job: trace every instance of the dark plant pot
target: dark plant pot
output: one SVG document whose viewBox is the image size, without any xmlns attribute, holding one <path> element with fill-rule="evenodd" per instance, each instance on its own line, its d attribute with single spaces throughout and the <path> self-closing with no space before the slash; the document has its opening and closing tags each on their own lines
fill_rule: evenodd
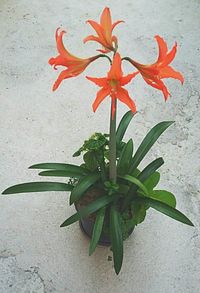
<svg viewBox="0 0 200 293">
<path fill-rule="evenodd" d="M 83 219 L 82 218 L 79 222 L 80 227 L 83 233 L 86 235 L 90 238 L 92 237 L 92 234 L 94 225 L 94 221 L 91 220 L 87 218 Z M 102 232 L 101 236 L 99 240 L 98 245 L 105 246 L 109 246 L 111 245 L 111 241 L 109 235 L 106 235 L 106 234 Z"/>
<path fill-rule="evenodd" d="M 94 220 L 93 220 L 89 218 L 84 218 L 79 221 L 79 225 L 83 233 L 91 239 L 92 238 L 92 234 L 94 225 Z M 111 246 L 111 240 L 108 234 L 104 232 L 103 231 L 99 240 L 98 245 L 105 246 Z M 134 229 L 134 228 L 129 231 L 128 235 L 129 237 L 132 233 Z M 75 207 L 78 212 L 80 208 L 76 205 L 75 206 Z M 104 220 L 108 222 L 108 219 L 106 219 Z"/>
</svg>

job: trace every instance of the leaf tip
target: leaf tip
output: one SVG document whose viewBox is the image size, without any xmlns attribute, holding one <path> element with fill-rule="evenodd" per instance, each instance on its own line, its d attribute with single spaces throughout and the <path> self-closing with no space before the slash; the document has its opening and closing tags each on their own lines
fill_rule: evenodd
<svg viewBox="0 0 200 293">
<path fill-rule="evenodd" d="M 3 195 L 7 194 L 7 190 L 9 189 L 5 189 L 1 194 Z"/>
<path fill-rule="evenodd" d="M 12 191 L 12 187 L 10 187 L 8 188 L 1 192 L 3 193 L 0 194 L 4 195 L 11 194 L 15 193 Z"/>
<path fill-rule="evenodd" d="M 115 272 L 118 276 L 119 275 L 121 268 L 121 266 L 119 267 L 114 266 Z"/>
<path fill-rule="evenodd" d="M 44 172 L 46 171 L 42 171 L 37 174 L 40 176 L 44 176 Z"/>
<path fill-rule="evenodd" d="M 37 165 L 32 165 L 27 168 L 29 169 L 37 169 Z"/>
<path fill-rule="evenodd" d="M 192 227 L 196 226 L 188 219 L 189 220 L 188 223 L 189 226 L 194 226 Z"/>
<path fill-rule="evenodd" d="M 66 226 L 64 221 L 60 226 L 61 228 Z"/>
<path fill-rule="evenodd" d="M 93 250 L 90 246 L 89 248 L 89 256 L 91 256 L 94 251 Z"/>
</svg>

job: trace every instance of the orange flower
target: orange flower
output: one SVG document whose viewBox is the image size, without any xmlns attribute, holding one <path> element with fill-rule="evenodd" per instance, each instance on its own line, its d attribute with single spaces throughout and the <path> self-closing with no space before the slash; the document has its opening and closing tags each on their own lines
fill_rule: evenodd
<svg viewBox="0 0 200 293">
<path fill-rule="evenodd" d="M 107 75 L 107 77 L 101 78 L 86 77 L 100 87 L 103 87 L 97 93 L 96 99 L 95 100 L 93 104 L 93 111 L 95 112 L 99 105 L 105 98 L 106 97 L 110 95 L 112 100 L 112 118 L 114 118 L 115 110 L 115 99 L 119 99 L 119 100 L 127 105 L 132 111 L 132 112 L 136 112 L 136 107 L 134 103 L 131 99 L 128 93 L 128 91 L 121 87 L 129 83 L 138 73 L 138 72 L 130 74 L 123 76 L 123 73 L 121 67 L 121 58 L 119 53 L 116 53 L 113 60 L 113 64 L 111 66 L 110 70 Z"/>
<path fill-rule="evenodd" d="M 98 55 L 85 59 L 79 58 L 71 54 L 64 46 L 62 38 L 65 31 L 61 31 L 59 35 L 59 27 L 56 31 L 56 37 L 57 49 L 59 54 L 57 57 L 49 59 L 49 63 L 50 65 L 54 65 L 54 69 L 57 70 L 57 66 L 63 66 L 67 67 L 67 69 L 62 71 L 53 86 L 53 91 L 55 91 L 63 80 L 72 77 L 74 77 L 82 73 L 91 62 L 100 57 Z"/>
<path fill-rule="evenodd" d="M 110 11 L 108 7 L 105 7 L 103 11 L 100 18 L 100 24 L 92 20 L 88 20 L 87 22 L 93 27 L 96 32 L 98 36 L 91 35 L 87 37 L 84 39 L 84 43 L 88 41 L 95 41 L 99 43 L 103 46 L 103 50 L 97 50 L 103 53 L 107 53 L 111 51 L 115 51 L 115 49 L 117 46 L 117 40 L 116 36 L 112 36 L 112 32 L 116 25 L 124 21 L 116 21 L 116 22 L 112 24 L 112 21 Z M 115 45 L 115 47 L 113 47 L 113 42 Z"/>
<path fill-rule="evenodd" d="M 175 57 L 177 49 L 177 43 L 175 43 L 175 44 L 170 52 L 168 52 L 168 48 L 166 42 L 161 37 L 157 35 L 155 38 L 157 42 L 159 50 L 159 54 L 158 58 L 156 62 L 150 65 L 144 65 L 137 62 L 129 58 L 127 58 L 139 71 L 141 74 L 144 80 L 151 86 L 162 91 L 165 99 L 166 101 L 170 94 L 167 88 L 161 79 L 166 78 L 172 78 L 180 80 L 182 84 L 184 82 L 184 78 L 180 72 L 176 71 L 170 66 L 169 65 L 173 60 Z"/>
</svg>

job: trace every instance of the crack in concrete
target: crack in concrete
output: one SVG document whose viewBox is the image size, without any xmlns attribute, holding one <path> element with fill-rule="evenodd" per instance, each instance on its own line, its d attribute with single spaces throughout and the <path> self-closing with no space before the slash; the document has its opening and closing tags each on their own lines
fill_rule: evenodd
<svg viewBox="0 0 200 293">
<path fill-rule="evenodd" d="M 52 292 L 51 289 L 47 288 L 44 280 L 39 273 L 39 268 L 35 266 L 31 267 L 30 268 L 25 270 L 20 267 L 17 262 L 16 255 L 13 254 L 6 250 L 5 250 L 1 252 L 0 257 L 0 263 L 1 269 L 0 280 L 1 288 L 2 292 L 13 293 L 24 292 L 25 289 L 27 293 L 28 292 L 43 293 Z"/>
<path fill-rule="evenodd" d="M 47 286 L 44 280 L 40 274 L 39 271 L 39 267 L 35 266 L 31 266 L 30 269 L 24 270 L 24 271 L 32 274 L 36 274 L 41 281 L 43 285 L 44 289 L 44 293 L 48 293 L 53 292 L 54 288 L 49 288 L 51 287 Z M 52 283 L 52 280 L 49 280 L 51 281 L 47 281 L 50 283 Z"/>
</svg>

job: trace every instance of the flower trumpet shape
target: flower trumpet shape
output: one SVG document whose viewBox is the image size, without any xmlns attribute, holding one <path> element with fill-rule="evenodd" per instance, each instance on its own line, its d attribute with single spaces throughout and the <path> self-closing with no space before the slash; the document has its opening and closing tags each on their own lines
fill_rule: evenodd
<svg viewBox="0 0 200 293">
<path fill-rule="evenodd" d="M 95 100 L 93 104 L 93 111 L 95 112 L 101 102 L 108 96 L 110 96 L 112 100 L 112 118 L 114 118 L 115 110 L 115 100 L 118 99 L 122 102 L 126 104 L 134 113 L 136 112 L 136 108 L 135 104 L 130 97 L 127 90 L 122 87 L 123 86 L 129 83 L 138 73 L 139 72 L 137 72 L 123 76 L 123 73 L 121 67 L 121 58 L 119 53 L 116 53 L 113 59 L 113 63 L 112 64 L 109 73 L 108 71 L 107 77 L 102 78 L 98 78 L 88 77 L 87 75 L 87 79 L 93 82 L 100 87 L 103 87 L 97 93 L 96 99 Z"/>
<path fill-rule="evenodd" d="M 56 39 L 57 49 L 59 54 L 57 57 L 49 59 L 49 63 L 50 65 L 54 65 L 54 69 L 57 69 L 57 66 L 64 66 L 68 68 L 66 69 L 61 72 L 53 86 L 53 91 L 55 91 L 63 80 L 72 77 L 74 77 L 82 73 L 90 63 L 99 58 L 99 55 L 98 55 L 88 58 L 85 59 L 77 57 L 71 54 L 64 46 L 62 38 L 65 31 L 61 31 L 59 34 L 59 27 L 56 31 Z"/>
<path fill-rule="evenodd" d="M 117 21 L 112 24 L 112 21 L 110 11 L 108 7 L 106 7 L 103 11 L 100 18 L 100 24 L 92 20 L 88 20 L 87 22 L 93 27 L 97 34 L 97 36 L 91 35 L 87 37 L 84 39 L 84 43 L 88 41 L 95 41 L 99 43 L 103 46 L 103 50 L 97 50 L 103 53 L 107 53 L 111 51 L 115 51 L 117 47 L 117 38 L 116 36 L 112 36 L 112 32 L 116 25 L 122 22 L 121 20 Z M 114 47 L 113 45 L 114 42 Z"/>
<path fill-rule="evenodd" d="M 180 72 L 176 71 L 170 66 L 169 65 L 173 60 L 175 57 L 177 49 L 177 44 L 176 42 L 172 49 L 168 53 L 168 48 L 166 42 L 161 37 L 157 35 L 155 38 L 157 42 L 159 50 L 159 54 L 158 58 L 156 62 L 150 65 L 144 65 L 137 62 L 129 58 L 127 59 L 138 69 L 146 83 L 155 88 L 162 91 L 165 99 L 166 101 L 170 94 L 167 88 L 161 79 L 166 78 L 172 78 L 180 80 L 182 84 L 184 82 L 184 78 Z"/>
</svg>

